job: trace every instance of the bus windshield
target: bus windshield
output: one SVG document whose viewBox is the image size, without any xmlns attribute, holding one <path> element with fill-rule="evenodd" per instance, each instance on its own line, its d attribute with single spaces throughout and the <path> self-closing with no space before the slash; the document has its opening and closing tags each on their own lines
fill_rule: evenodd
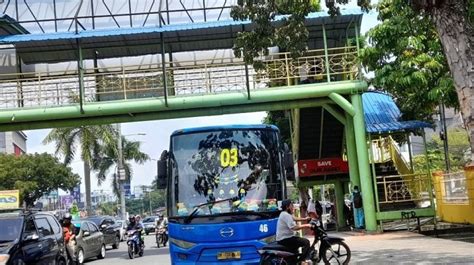
<svg viewBox="0 0 474 265">
<path fill-rule="evenodd" d="M 186 216 L 192 212 L 195 206 L 205 203 L 236 197 L 237 201 L 231 200 L 212 204 L 208 207 L 202 207 L 194 214 L 198 216 L 213 215 L 234 212 L 246 212 L 250 211 L 263 212 L 277 210 L 277 201 L 282 199 L 282 182 L 283 176 L 280 161 L 277 131 L 268 129 L 227 129 L 215 131 L 188 133 L 173 136 L 171 140 L 171 152 L 170 161 L 172 180 L 171 188 L 174 195 L 172 200 L 173 206 L 171 210 L 173 216 Z"/>
</svg>

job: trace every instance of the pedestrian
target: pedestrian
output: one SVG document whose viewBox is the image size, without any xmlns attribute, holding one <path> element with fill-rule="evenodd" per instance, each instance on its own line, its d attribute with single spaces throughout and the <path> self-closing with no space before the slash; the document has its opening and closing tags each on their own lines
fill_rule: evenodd
<svg viewBox="0 0 474 265">
<path fill-rule="evenodd" d="M 355 228 L 360 229 L 364 229 L 365 224 L 364 223 L 364 215 L 362 198 L 361 193 L 357 184 L 354 188 L 352 195 L 353 208 L 355 212 L 356 219 L 355 220 Z"/>
</svg>

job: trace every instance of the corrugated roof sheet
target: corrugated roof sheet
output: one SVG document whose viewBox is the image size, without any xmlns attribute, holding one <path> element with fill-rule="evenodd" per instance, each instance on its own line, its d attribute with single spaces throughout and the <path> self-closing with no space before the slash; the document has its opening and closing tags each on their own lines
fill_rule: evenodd
<svg viewBox="0 0 474 265">
<path fill-rule="evenodd" d="M 227 20 L 221 21 L 202 22 L 165 25 L 161 27 L 122 28 L 89 30 L 85 31 L 80 31 L 76 34 L 75 32 L 68 32 L 46 33 L 20 35 L 6 36 L 0 37 L 0 43 L 5 44 L 14 44 L 24 42 L 45 41 L 49 40 L 80 39 L 88 38 L 109 37 L 125 35 L 172 32 L 223 27 L 236 26 L 250 25 L 251 21 L 242 21 Z M 327 12 L 313 12 L 308 15 L 306 19 L 311 20 L 321 18 L 330 18 Z M 346 10 L 341 10 L 341 15 L 362 15 L 361 10 L 351 9 Z M 286 16 L 278 16 L 275 21 L 282 21 Z M 7 15 L 2 15 L 7 17 Z"/>
<path fill-rule="evenodd" d="M 28 64 L 33 63 L 48 63 L 77 60 L 77 40 L 80 39 L 84 59 L 97 59 L 155 54 L 161 51 L 160 33 L 164 35 L 167 51 L 180 52 L 206 50 L 228 49 L 232 47 L 238 32 L 251 30 L 253 26 L 249 21 L 241 21 L 225 20 L 227 21 L 203 22 L 168 25 L 160 27 L 127 28 L 94 30 L 75 32 L 18 35 L 19 36 L 0 36 L 0 44 L 13 44 L 23 61 Z M 353 23 L 360 25 L 362 17 L 361 11 L 355 9 L 341 10 L 341 16 L 331 17 L 325 12 L 318 12 L 309 14 L 306 24 L 310 32 L 309 44 L 310 48 L 321 48 L 323 44 L 321 24 L 325 24 L 328 37 L 328 46 L 333 47 L 341 44 L 341 36 L 354 37 L 355 31 L 347 26 Z M 279 16 L 277 23 L 285 17 Z"/>
<path fill-rule="evenodd" d="M 390 95 L 379 92 L 367 92 L 362 95 L 364 112 L 366 125 L 366 131 L 370 133 L 380 133 L 406 131 L 423 128 L 432 127 L 430 123 L 415 120 L 411 121 L 401 121 L 401 112 Z"/>
</svg>

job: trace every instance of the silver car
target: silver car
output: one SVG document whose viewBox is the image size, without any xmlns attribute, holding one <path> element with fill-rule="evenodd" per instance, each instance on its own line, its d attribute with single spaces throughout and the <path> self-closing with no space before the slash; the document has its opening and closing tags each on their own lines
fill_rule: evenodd
<svg viewBox="0 0 474 265">
<path fill-rule="evenodd" d="M 105 258 L 106 252 L 103 233 L 99 231 L 99 229 L 93 222 L 87 221 L 72 221 L 75 227 L 76 241 L 76 256 L 78 264 L 83 264 L 84 261 L 91 258 L 96 257 L 99 259 Z"/>
<path fill-rule="evenodd" d="M 118 225 L 119 223 L 120 229 L 120 237 L 121 241 L 123 241 L 127 239 L 127 232 L 126 234 L 127 226 L 127 221 L 125 220 L 117 220 L 115 221 Z"/>
</svg>

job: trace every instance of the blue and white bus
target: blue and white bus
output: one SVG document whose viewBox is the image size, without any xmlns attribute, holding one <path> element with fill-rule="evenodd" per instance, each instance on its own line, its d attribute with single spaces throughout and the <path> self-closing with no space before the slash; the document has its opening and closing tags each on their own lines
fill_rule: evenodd
<svg viewBox="0 0 474 265">
<path fill-rule="evenodd" d="M 230 126 L 206 127 L 178 130 L 171 135 L 169 151 L 164 151 L 158 163 L 158 185 L 162 188 L 166 188 L 168 197 L 167 206 L 169 224 L 170 250 L 172 264 L 259 264 L 259 255 L 257 251 L 262 246 L 275 240 L 277 218 L 279 214 L 277 203 L 286 197 L 286 175 L 292 170 L 293 164 L 288 148 L 281 143 L 278 127 L 268 125 L 236 125 Z"/>
</svg>

